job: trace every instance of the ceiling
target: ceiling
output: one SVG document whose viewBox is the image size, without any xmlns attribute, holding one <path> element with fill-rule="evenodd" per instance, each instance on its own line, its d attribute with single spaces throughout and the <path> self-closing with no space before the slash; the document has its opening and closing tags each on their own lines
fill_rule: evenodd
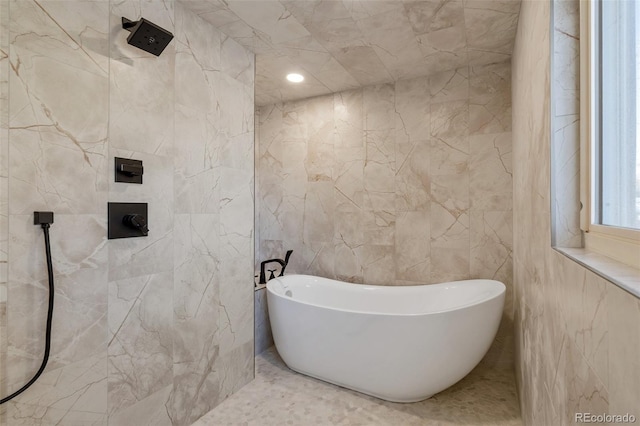
<svg viewBox="0 0 640 426">
<path fill-rule="evenodd" d="M 521 0 L 255 0 L 209 0 L 205 1 L 182 1 L 187 7 L 256 54 L 255 103 L 259 105 L 304 98 L 375 84 L 384 83 L 426 75 L 467 65 L 487 64 L 509 59 L 512 52 Z M 298 84 L 289 83 L 284 77 L 292 71 L 305 75 L 305 81 Z"/>
</svg>

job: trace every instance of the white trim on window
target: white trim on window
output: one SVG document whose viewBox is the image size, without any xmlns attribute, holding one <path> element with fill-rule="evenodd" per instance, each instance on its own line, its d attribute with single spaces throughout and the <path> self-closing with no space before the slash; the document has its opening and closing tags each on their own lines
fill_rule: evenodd
<svg viewBox="0 0 640 426">
<path fill-rule="evenodd" d="M 582 205 L 580 217 L 580 225 L 585 234 L 585 248 L 636 268 L 640 270 L 640 230 L 602 225 L 595 223 L 596 199 L 593 195 L 595 167 L 599 167 L 595 162 L 596 141 L 600 117 L 597 103 L 599 99 L 596 81 L 600 67 L 598 56 L 594 48 L 600 42 L 596 39 L 597 35 L 593 30 L 596 14 L 592 8 L 598 4 L 598 0 L 580 1 L 580 94 L 581 98 L 580 107 L 581 130 L 580 153 L 581 176 L 580 183 L 580 197 Z"/>
</svg>

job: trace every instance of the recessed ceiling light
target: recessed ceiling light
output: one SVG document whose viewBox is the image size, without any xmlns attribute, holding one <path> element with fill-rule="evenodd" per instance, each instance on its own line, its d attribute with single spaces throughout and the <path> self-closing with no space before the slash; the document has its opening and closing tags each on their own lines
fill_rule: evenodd
<svg viewBox="0 0 640 426">
<path fill-rule="evenodd" d="M 286 77 L 288 81 L 296 83 L 302 82 L 304 80 L 304 76 L 303 76 L 300 74 L 295 73 L 291 73 L 286 76 Z"/>
</svg>

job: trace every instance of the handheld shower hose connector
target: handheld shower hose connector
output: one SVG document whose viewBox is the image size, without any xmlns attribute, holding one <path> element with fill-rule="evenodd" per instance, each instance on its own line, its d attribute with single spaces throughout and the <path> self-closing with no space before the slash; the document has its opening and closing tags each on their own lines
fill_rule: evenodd
<svg viewBox="0 0 640 426">
<path fill-rule="evenodd" d="M 45 250 L 48 274 L 49 292 L 48 309 L 46 327 L 45 348 L 42 362 L 39 369 L 29 382 L 12 394 L 4 398 L 0 399 L 0 404 L 7 402 L 19 395 L 31 386 L 40 376 L 43 372 L 47 364 L 49 358 L 51 343 L 51 334 L 54 300 L 54 280 L 49 233 L 50 224 L 53 223 L 53 213 L 49 212 L 35 212 L 34 220 L 34 224 L 40 224 L 43 230 L 45 243 Z"/>
</svg>

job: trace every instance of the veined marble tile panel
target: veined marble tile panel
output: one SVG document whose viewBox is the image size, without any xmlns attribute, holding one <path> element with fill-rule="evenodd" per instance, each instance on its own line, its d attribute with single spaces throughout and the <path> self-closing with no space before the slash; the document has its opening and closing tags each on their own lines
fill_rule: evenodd
<svg viewBox="0 0 640 426">
<path fill-rule="evenodd" d="M 108 11 L 104 5 L 86 3 L 73 5 L 63 2 L 53 2 L 41 7 L 34 2 L 12 2 L 10 26 L 11 39 L 10 60 L 12 67 L 9 86 L 11 99 L 9 114 L 10 167 L 9 188 L 13 195 L 10 205 L 11 214 L 22 214 L 35 209 L 54 210 L 61 213 L 101 213 L 106 195 L 106 161 L 108 113 L 106 108 L 108 96 L 108 64 L 100 54 L 105 54 L 101 49 L 107 42 L 106 18 Z M 86 44 L 92 41 L 98 45 L 91 50 Z M 79 165 L 72 168 L 64 168 L 71 163 Z M 73 17 L 83 16 L 82 21 Z"/>
<path fill-rule="evenodd" d="M 334 276 L 335 272 L 335 247 L 333 243 L 325 242 L 306 241 L 298 245 L 285 246 L 287 249 L 291 249 L 300 254 L 299 259 L 292 266 L 292 272 L 305 273 L 312 275 L 325 276 Z"/>
<path fill-rule="evenodd" d="M 251 86 L 253 85 L 255 70 L 255 60 L 254 55 L 231 38 L 223 35 L 221 39 L 220 51 L 221 65 L 222 72 L 239 83 Z M 251 110 L 253 112 L 253 104 Z"/>
<path fill-rule="evenodd" d="M 61 424 L 96 426 L 107 426 L 107 414 L 94 413 L 83 411 L 68 411 L 52 408 L 34 405 L 28 405 L 10 402 L 11 408 L 7 408 L 6 420 L 10 425 L 23 426 L 53 426 Z"/>
<path fill-rule="evenodd" d="M 10 424 L 29 424 L 29 417 L 34 415 L 45 424 L 54 424 L 58 422 L 73 424 L 73 418 L 84 418 L 86 422 L 90 419 L 99 423 L 106 421 L 107 405 L 107 360 L 104 352 L 57 369 L 50 370 L 44 373 L 28 392 L 21 395 L 11 401 L 7 407 L 7 417 L 12 420 Z"/>
<path fill-rule="evenodd" d="M 513 46 L 513 41 L 508 35 L 514 34 L 518 23 L 518 13 L 498 7 L 479 8 L 473 7 L 468 7 L 474 2 L 469 2 L 465 4 L 464 13 L 464 18 L 466 26 L 467 45 L 469 49 L 481 50 L 507 54 L 511 53 Z"/>
<path fill-rule="evenodd" d="M 187 7 L 257 55 L 257 83 L 256 98 L 259 105 L 294 100 L 343 91 L 365 85 L 388 83 L 468 66 L 508 61 L 510 57 L 520 5 L 520 0 L 494 1 L 332 1 L 235 1 L 205 5 L 198 1 L 182 1 Z M 294 70 L 303 71 L 308 81 L 292 89 L 283 77 Z"/>
<path fill-rule="evenodd" d="M 219 119 L 214 112 L 204 114 L 199 110 L 186 106 L 176 105 L 175 114 L 175 133 L 180 135 L 180 141 L 176 144 L 175 155 L 173 159 L 174 169 L 173 183 L 176 206 L 176 213 L 206 213 L 215 214 L 219 212 L 218 196 L 219 192 L 219 175 L 214 167 L 220 162 L 221 149 L 220 142 L 221 136 L 218 131 Z"/>
<path fill-rule="evenodd" d="M 430 276 L 431 272 L 431 246 L 430 235 L 431 227 L 429 211 L 406 211 L 398 214 L 396 221 L 395 231 L 395 258 L 396 268 L 395 275 L 396 279 L 419 282 Z"/>
<path fill-rule="evenodd" d="M 511 211 L 485 211 L 472 208 L 470 212 L 470 241 L 471 245 L 470 272 L 474 278 L 494 279 L 505 283 L 509 292 L 511 290 L 513 265 L 512 254 L 512 238 L 513 232 Z"/>
<path fill-rule="evenodd" d="M 512 206 L 513 187 L 512 180 L 512 154 L 511 133 L 501 133 L 497 134 L 473 135 L 469 137 L 470 159 L 469 157 L 471 207 L 475 209 L 492 210 L 510 210 Z"/>
<path fill-rule="evenodd" d="M 254 355 L 258 355 L 273 345 L 273 340 L 268 312 L 266 289 L 255 291 L 254 310 L 255 324 L 255 329 L 254 333 L 255 337 Z"/>
<path fill-rule="evenodd" d="M 414 211 L 423 211 L 428 210 L 430 205 L 431 181 L 431 162 L 427 160 L 434 152 L 428 140 L 418 140 L 410 144 L 397 143 L 396 148 L 396 157 L 395 196 L 395 212 Z"/>
<path fill-rule="evenodd" d="M 114 415 L 109 416 L 108 425 L 124 426 L 128 426 L 132 424 L 147 426 L 171 426 L 174 424 L 167 409 L 167 405 L 172 388 L 171 386 L 167 386 L 152 394 L 146 398 L 135 404 L 126 408 Z"/>
<path fill-rule="evenodd" d="M 218 218 L 208 215 L 176 215 L 175 229 L 176 237 L 174 260 L 176 267 L 173 286 L 173 322 L 175 331 L 173 335 L 173 388 L 169 409 L 174 423 L 183 424 L 191 423 L 204 412 L 210 409 L 218 403 L 219 377 L 213 366 L 219 355 L 218 337 L 219 339 L 218 320 L 220 308 L 220 291 Z"/>
<path fill-rule="evenodd" d="M 430 93 L 429 80 L 424 78 L 417 78 L 417 79 L 398 81 L 395 85 L 395 99 L 394 110 L 396 115 L 395 120 L 396 144 L 401 144 L 410 143 L 423 139 L 429 133 L 430 127 Z M 396 161 L 401 161 L 401 158 L 396 157 Z"/>
<path fill-rule="evenodd" d="M 335 204 L 336 211 L 347 212 L 356 212 L 361 211 L 364 205 L 364 180 L 365 156 L 365 150 L 363 147 L 343 148 L 339 146 L 334 146 L 335 161 L 332 172 L 334 184 Z"/>
<path fill-rule="evenodd" d="M 335 147 L 346 148 L 354 147 L 355 148 L 364 148 L 364 139 L 363 128 L 364 124 L 363 99 L 363 92 L 360 90 L 342 92 L 334 94 L 334 115 L 336 136 L 335 143 Z"/>
<path fill-rule="evenodd" d="M 110 416 L 136 404 L 156 392 L 172 383 L 173 353 L 173 313 L 172 304 L 173 272 L 167 272 L 158 274 L 142 276 L 109 282 L 109 335 L 108 358 L 109 412 Z"/>
<path fill-rule="evenodd" d="M 425 2 L 416 1 L 412 2 L 404 2 L 404 10 L 411 24 L 413 31 L 418 34 L 423 34 L 461 25 L 464 25 L 463 6 L 462 1 L 456 0 L 440 4 L 436 2 L 429 1 Z"/>
<path fill-rule="evenodd" d="M 469 96 L 469 70 L 467 66 L 450 71 L 442 72 L 430 75 L 428 79 L 428 84 L 432 103 L 444 102 L 462 100 L 467 100 Z"/>
<path fill-rule="evenodd" d="M 640 393 L 640 362 L 637 355 L 640 350 L 640 320 L 640 301 L 631 297 L 627 292 L 615 286 L 607 286 L 606 305 L 608 328 L 608 380 L 609 412 L 614 413 L 630 413 L 640 418 L 640 410 L 637 403 L 637 398 Z"/>
<path fill-rule="evenodd" d="M 363 245 L 361 244 L 354 245 L 338 241 L 334 246 L 335 263 L 334 268 L 335 278 L 342 281 L 354 283 L 363 283 L 363 267 L 362 263 L 363 259 Z"/>
<path fill-rule="evenodd" d="M 470 133 L 494 133 L 511 131 L 511 68 L 508 62 L 470 67 L 470 119 Z"/>
<path fill-rule="evenodd" d="M 224 37 L 222 33 L 217 29 L 204 20 L 200 18 L 191 11 L 196 2 L 190 2 L 190 8 L 185 7 L 184 2 L 175 2 L 174 7 L 176 55 L 176 62 L 180 56 L 187 61 L 195 61 L 202 71 L 217 71 L 221 70 L 221 41 Z M 180 72 L 175 75 L 178 80 L 182 75 L 184 71 L 180 63 L 175 62 Z M 176 100 L 179 104 L 178 97 L 182 94 L 176 89 Z M 215 2 L 207 2 L 211 4 Z"/>
</svg>

